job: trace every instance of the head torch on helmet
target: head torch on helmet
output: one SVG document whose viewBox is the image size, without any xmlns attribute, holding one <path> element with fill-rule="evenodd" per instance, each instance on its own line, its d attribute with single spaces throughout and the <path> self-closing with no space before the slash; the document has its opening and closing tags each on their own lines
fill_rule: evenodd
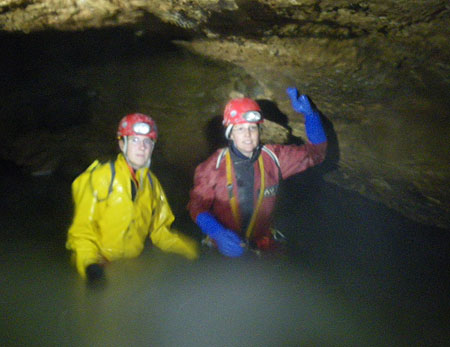
<svg viewBox="0 0 450 347">
<path fill-rule="evenodd" d="M 123 117 L 119 124 L 119 127 L 117 132 L 117 136 L 120 137 L 139 135 L 142 135 L 148 137 L 156 142 L 158 134 L 156 124 L 152 118 L 146 115 L 138 113 L 134 113 Z"/>
<path fill-rule="evenodd" d="M 148 123 L 138 122 L 140 123 L 135 123 L 132 128 L 135 133 L 135 134 L 142 135 L 146 135 L 151 132 L 151 127 Z"/>
<path fill-rule="evenodd" d="M 263 118 L 261 113 L 261 109 L 257 102 L 249 98 L 237 98 L 229 101 L 226 106 L 224 111 L 224 115 L 223 124 L 226 128 L 225 134 L 226 138 L 229 138 L 232 129 L 234 125 L 238 124 L 247 123 L 256 123 L 258 124 L 263 123 Z"/>
<path fill-rule="evenodd" d="M 225 108 L 224 113 L 223 125 L 227 127 L 230 125 L 234 125 L 248 122 L 255 123 L 262 123 L 263 119 L 261 113 L 261 109 L 259 105 L 253 100 L 248 98 L 236 98 L 238 99 L 233 99 L 228 102 Z"/>
<path fill-rule="evenodd" d="M 262 118 L 260 112 L 254 111 L 250 111 L 245 113 L 242 115 L 242 118 L 248 122 L 253 123 L 259 122 L 261 119 Z"/>
</svg>

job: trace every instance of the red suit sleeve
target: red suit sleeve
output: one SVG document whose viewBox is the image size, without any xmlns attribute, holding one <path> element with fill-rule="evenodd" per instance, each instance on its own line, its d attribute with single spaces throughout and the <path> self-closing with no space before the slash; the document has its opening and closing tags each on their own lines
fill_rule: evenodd
<svg viewBox="0 0 450 347">
<path fill-rule="evenodd" d="M 193 221 L 195 222 L 199 213 L 210 211 L 215 198 L 215 186 L 216 186 L 218 170 L 215 168 L 218 156 L 220 151 L 218 151 L 205 161 L 197 166 L 194 176 L 194 185 L 190 192 L 190 199 L 187 207 Z"/>
<path fill-rule="evenodd" d="M 267 145 L 277 156 L 279 160 L 283 180 L 293 175 L 304 171 L 310 167 L 320 164 L 325 158 L 326 155 L 327 141 L 319 144 L 315 144 L 307 143 L 301 146 L 295 145 Z"/>
</svg>

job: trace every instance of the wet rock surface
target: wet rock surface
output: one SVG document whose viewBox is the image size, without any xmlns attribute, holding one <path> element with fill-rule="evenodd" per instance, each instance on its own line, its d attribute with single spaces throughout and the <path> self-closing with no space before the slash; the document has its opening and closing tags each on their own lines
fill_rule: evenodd
<svg viewBox="0 0 450 347">
<path fill-rule="evenodd" d="M 231 95 L 248 95 L 266 104 L 266 115 L 273 123 L 268 123 L 264 140 L 278 142 L 296 141 L 296 137 L 305 138 L 302 116 L 293 112 L 285 93 L 286 86 L 296 85 L 301 92 L 309 95 L 326 118 L 331 141 L 330 152 L 322 171 L 328 181 L 359 192 L 424 223 L 448 227 L 450 223 L 449 161 L 450 155 L 446 139 L 449 129 L 450 52 L 449 43 L 449 7 L 447 1 L 373 1 L 369 3 L 346 1 L 89 1 L 39 1 L 5 0 L 0 2 L 0 23 L 3 55 L 2 60 L 2 121 L 10 131 L 2 135 L 4 145 L 0 151 L 2 160 L 14 163 L 33 175 L 48 174 L 60 170 L 71 177 L 95 157 L 107 157 L 116 151 L 116 146 L 95 138 L 111 138 L 116 118 L 126 112 L 138 109 L 154 113 L 160 122 L 179 117 L 177 122 L 168 121 L 167 132 L 160 145 L 161 165 L 177 164 L 181 173 L 191 174 L 194 166 L 224 140 L 211 135 L 221 127 L 210 120 L 221 114 L 224 103 Z M 180 49 L 168 48 L 160 42 L 174 41 Z M 158 53 L 165 57 L 166 61 L 154 59 Z M 165 69 L 154 66 L 165 62 Z M 190 136 L 184 136 L 188 127 Z"/>
<path fill-rule="evenodd" d="M 0 155 L 0 215 L 1 298 L 0 339 L 5 346 L 30 345 L 190 345 L 269 346 L 280 345 L 357 346 L 448 346 L 450 193 L 448 136 L 449 126 L 449 7 L 447 1 L 262 1 L 204 0 L 200 1 L 0 0 L 0 120 L 2 125 Z M 72 266 L 64 245 L 72 214 L 70 182 L 95 159 L 110 160 L 118 151 L 115 135 L 118 120 L 125 114 L 138 111 L 150 114 L 157 121 L 161 135 L 154 152 L 152 168 L 163 184 L 176 216 L 175 228 L 201 238 L 185 209 L 195 166 L 224 142 L 220 116 L 229 97 L 245 95 L 258 99 L 267 119 L 262 137 L 267 142 L 300 143 L 306 139 L 302 116 L 293 112 L 284 90 L 293 84 L 310 96 L 322 113 L 330 144 L 327 159 L 322 165 L 282 183 L 275 225 L 289 238 L 289 251 L 280 257 L 268 255 L 260 258 L 250 252 L 240 259 L 225 259 L 213 250 L 203 249 L 199 262 L 190 263 L 147 246 L 141 257 L 109 265 L 106 285 L 100 288 L 87 288 Z"/>
</svg>

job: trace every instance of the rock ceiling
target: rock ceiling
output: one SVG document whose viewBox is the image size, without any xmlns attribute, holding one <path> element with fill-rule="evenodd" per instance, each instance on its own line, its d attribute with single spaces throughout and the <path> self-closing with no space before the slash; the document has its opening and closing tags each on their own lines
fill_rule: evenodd
<svg viewBox="0 0 450 347">
<path fill-rule="evenodd" d="M 210 39 L 224 39 L 235 37 L 250 39 L 266 44 L 275 38 L 287 41 L 312 38 L 326 40 L 350 40 L 354 42 L 364 40 L 368 44 L 403 46 L 416 55 L 421 55 L 425 52 L 444 61 L 449 57 L 448 42 L 449 32 L 448 23 L 450 7 L 448 1 L 442 0 L 405 1 L 399 0 L 380 0 L 367 2 L 343 1 L 292 0 L 264 1 L 203 0 L 195 1 L 175 0 L 169 1 L 139 0 L 0 0 L 0 27 L 3 31 L 14 32 L 29 32 L 54 29 L 67 31 L 130 25 L 141 26 L 147 30 L 160 31 L 167 30 L 167 25 L 182 28 L 194 36 Z M 397 64 L 407 58 L 406 52 L 397 58 Z M 385 51 L 389 59 L 395 52 Z"/>
<path fill-rule="evenodd" d="M 216 0 L 173 0 L 169 1 L 141 0 L 0 0 L 0 27 L 3 35 L 12 34 L 18 35 L 46 31 L 80 31 L 110 27 L 127 27 L 135 30 L 136 35 L 158 35 L 177 39 L 176 43 L 198 54 L 243 67 L 261 87 L 250 96 L 271 99 L 289 116 L 292 129 L 301 135 L 300 120 L 293 114 L 283 92 L 287 85 L 295 84 L 302 90 L 307 90 L 332 123 L 339 142 L 339 170 L 328 174 L 327 179 L 377 199 L 411 216 L 419 204 L 426 212 L 419 220 L 446 227 L 450 226 L 450 198 L 448 165 L 450 158 L 447 142 L 450 92 L 450 3 L 446 0 L 376 0 L 372 1 L 326 0 L 256 0 L 252 1 Z M 411 137 L 424 144 L 411 146 Z M 364 180 L 370 184 L 358 189 Z M 399 181 L 406 182 L 398 185 L 392 183 Z"/>
</svg>

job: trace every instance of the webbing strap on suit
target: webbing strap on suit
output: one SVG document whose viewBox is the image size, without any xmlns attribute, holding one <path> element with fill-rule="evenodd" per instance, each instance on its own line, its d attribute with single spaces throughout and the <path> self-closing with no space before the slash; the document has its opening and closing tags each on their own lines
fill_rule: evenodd
<svg viewBox="0 0 450 347">
<path fill-rule="evenodd" d="M 245 236 L 248 241 L 251 236 L 260 206 L 261 206 L 264 195 L 265 185 L 265 178 L 264 163 L 261 154 L 258 159 L 261 181 L 260 191 L 257 203 L 252 215 L 250 222 L 247 228 Z M 229 194 L 231 208 L 235 221 L 238 226 L 240 225 L 240 217 L 236 197 L 233 193 L 233 184 L 231 164 L 231 157 L 229 151 L 224 156 L 226 156 L 227 185 L 227 187 Z"/>
<path fill-rule="evenodd" d="M 108 189 L 107 195 L 105 198 L 101 199 L 96 196 L 97 201 L 100 202 L 107 200 L 110 194 L 112 193 L 113 189 L 113 184 L 116 172 L 115 165 L 114 161 L 110 161 L 109 163 L 111 171 L 111 178 L 110 183 Z M 90 172 L 90 176 L 89 180 L 92 191 L 95 191 L 92 181 L 92 174 L 95 169 L 102 164 L 96 163 L 98 164 L 94 166 Z M 153 190 L 153 181 L 150 172 L 148 168 L 147 175 L 147 176 L 150 182 L 152 188 Z"/>
</svg>

